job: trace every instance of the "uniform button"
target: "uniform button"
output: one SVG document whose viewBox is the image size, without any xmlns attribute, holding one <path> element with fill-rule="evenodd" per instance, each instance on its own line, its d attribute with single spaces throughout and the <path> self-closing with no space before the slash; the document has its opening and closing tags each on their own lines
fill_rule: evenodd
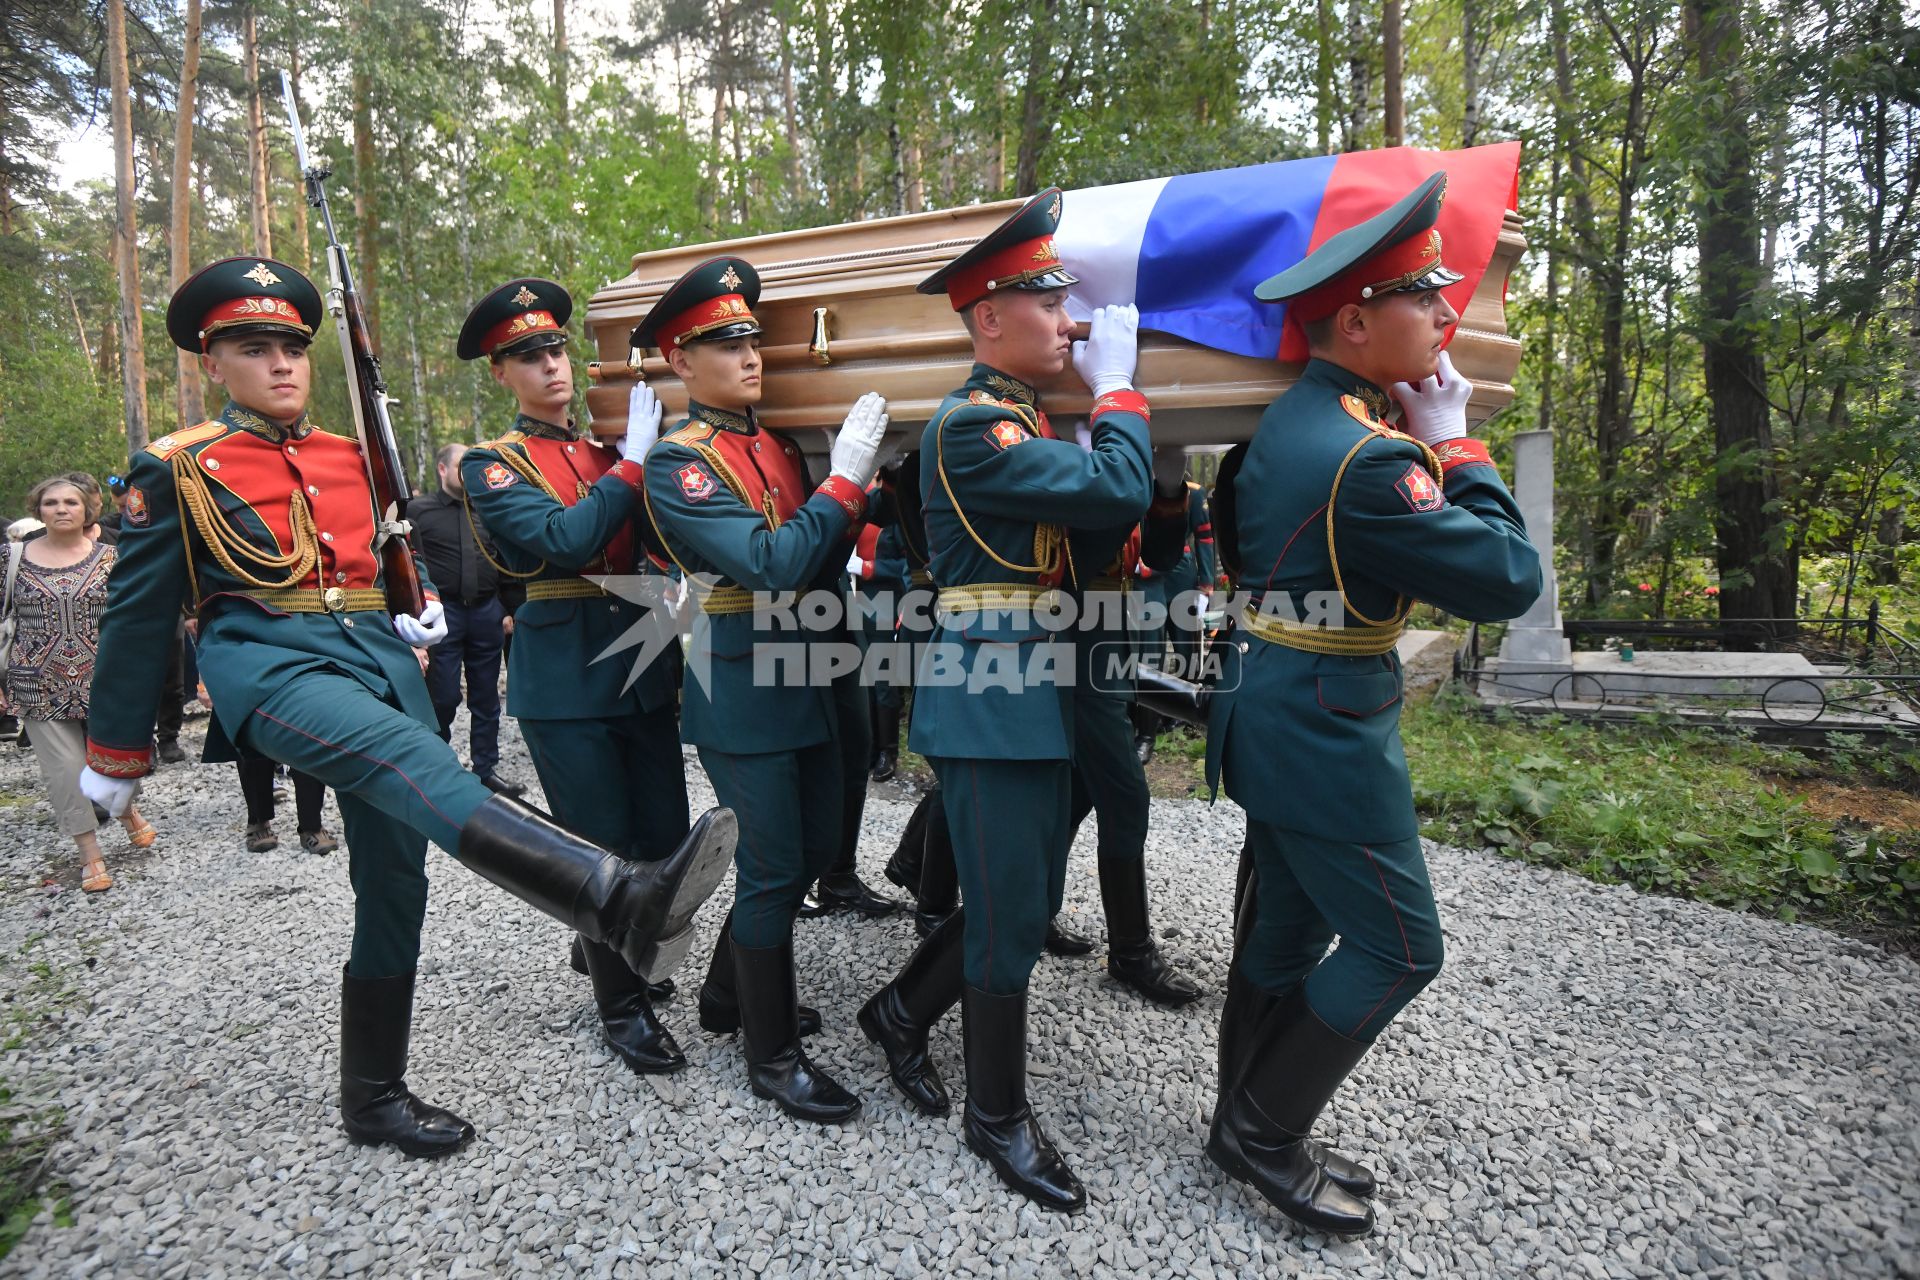
<svg viewBox="0 0 1920 1280">
<path fill-rule="evenodd" d="M 343 617 L 342 622 L 345 627 L 352 628 L 355 624 L 354 620 L 350 617 Z"/>
<path fill-rule="evenodd" d="M 1238 642 L 1237 648 L 1244 654 L 1249 651 L 1249 642 L 1242 640 Z"/>
<path fill-rule="evenodd" d="M 322 532 L 320 536 L 323 541 L 330 543 L 334 541 L 334 536 L 329 532 Z"/>
<path fill-rule="evenodd" d="M 780 490 L 778 487 L 774 487 L 771 491 L 774 497 L 778 497 L 780 494 Z"/>
<path fill-rule="evenodd" d="M 566 451 L 570 454 L 575 452 L 575 446 L 572 444 L 568 444 L 566 447 Z"/>
<path fill-rule="evenodd" d="M 290 443 L 286 447 L 286 453 L 291 456 L 298 454 L 298 447 Z"/>
<path fill-rule="evenodd" d="M 210 471 L 217 471 L 220 466 L 218 459 L 214 458 L 208 458 L 205 462 L 206 468 Z"/>
<path fill-rule="evenodd" d="M 344 570 L 336 572 L 336 582 L 345 583 L 348 579 L 348 573 Z"/>
<path fill-rule="evenodd" d="M 761 442 L 757 441 L 753 445 L 754 452 L 760 452 L 762 448 Z"/>
<path fill-rule="evenodd" d="M 307 488 L 307 494 L 317 496 L 319 490 L 317 486 L 309 485 Z"/>
<path fill-rule="evenodd" d="M 610 613 L 617 614 L 621 611 L 619 604 L 615 603 L 610 605 Z"/>
</svg>

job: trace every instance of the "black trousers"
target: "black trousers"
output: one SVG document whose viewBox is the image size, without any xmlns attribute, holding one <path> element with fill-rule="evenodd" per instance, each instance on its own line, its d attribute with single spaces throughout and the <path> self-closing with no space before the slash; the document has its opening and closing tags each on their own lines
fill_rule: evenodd
<svg viewBox="0 0 1920 1280">
<path fill-rule="evenodd" d="M 439 722 L 441 738 L 450 741 L 450 729 L 462 700 L 462 674 L 465 678 L 465 701 L 470 713 L 470 770 L 484 778 L 494 772 L 500 762 L 498 744 L 501 713 L 499 682 L 503 650 L 505 609 L 497 597 L 470 606 L 443 600 L 448 637 L 428 651 L 427 685 Z"/>
<path fill-rule="evenodd" d="M 274 811 L 272 780 L 277 764 L 264 756 L 246 756 L 236 762 L 249 825 L 271 821 Z M 298 820 L 297 830 L 303 833 L 321 829 L 325 787 L 321 781 L 294 769 L 292 775 Z"/>
</svg>

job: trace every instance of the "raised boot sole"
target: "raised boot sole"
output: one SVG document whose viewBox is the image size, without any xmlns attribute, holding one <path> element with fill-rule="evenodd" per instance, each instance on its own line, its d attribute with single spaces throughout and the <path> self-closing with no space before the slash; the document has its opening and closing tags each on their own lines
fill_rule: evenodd
<svg viewBox="0 0 1920 1280">
<path fill-rule="evenodd" d="M 683 963 L 694 942 L 693 922 L 698 910 L 715 891 L 731 866 L 738 833 L 738 820 L 731 809 L 719 808 L 702 817 L 688 838 L 696 844 L 674 889 L 655 939 L 629 959 L 630 967 L 648 983 L 662 983 Z"/>
</svg>

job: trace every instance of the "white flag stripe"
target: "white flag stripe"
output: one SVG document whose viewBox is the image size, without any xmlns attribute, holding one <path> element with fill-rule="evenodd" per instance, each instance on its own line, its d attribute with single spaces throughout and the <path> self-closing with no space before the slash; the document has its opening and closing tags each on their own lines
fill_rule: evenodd
<svg viewBox="0 0 1920 1280">
<path fill-rule="evenodd" d="M 1064 195 L 1061 221 L 1055 235 L 1056 248 L 1067 269 L 1081 281 L 1069 290 L 1068 311 L 1076 321 L 1085 321 L 1096 306 L 1135 303 L 1138 265 L 1145 227 L 1168 179 L 1163 177 L 1116 185 L 1068 191 Z"/>
</svg>

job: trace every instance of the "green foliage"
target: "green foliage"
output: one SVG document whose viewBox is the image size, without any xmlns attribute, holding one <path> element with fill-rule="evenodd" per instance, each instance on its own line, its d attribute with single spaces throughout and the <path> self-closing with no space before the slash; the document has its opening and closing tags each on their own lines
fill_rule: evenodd
<svg viewBox="0 0 1920 1280">
<path fill-rule="evenodd" d="M 1628 728 L 1587 725 L 1570 719 L 1484 718 L 1445 693 L 1407 708 L 1402 727 L 1417 801 L 1428 835 L 1452 843 L 1490 847 L 1505 856 L 1568 869 L 1596 880 L 1853 930 L 1888 934 L 1905 945 L 1920 943 L 1920 831 L 1877 832 L 1821 820 L 1782 781 L 1788 777 L 1827 776 L 1857 780 L 1876 772 L 1882 784 L 1911 787 L 1920 776 L 1920 752 L 1838 750 L 1825 758 L 1653 722 Z"/>
</svg>

